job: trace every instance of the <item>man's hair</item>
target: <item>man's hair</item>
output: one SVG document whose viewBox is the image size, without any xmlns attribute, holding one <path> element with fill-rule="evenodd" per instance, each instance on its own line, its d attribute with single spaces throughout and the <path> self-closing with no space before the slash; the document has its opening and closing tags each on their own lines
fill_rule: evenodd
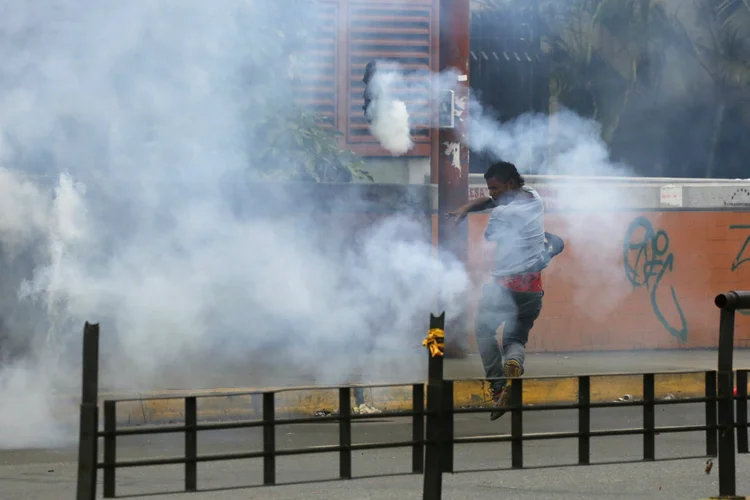
<svg viewBox="0 0 750 500">
<path fill-rule="evenodd" d="M 501 161 L 490 165 L 484 175 L 485 180 L 495 179 L 502 182 L 515 181 L 519 187 L 525 185 L 525 180 L 519 173 L 515 165 L 509 162 Z"/>
</svg>

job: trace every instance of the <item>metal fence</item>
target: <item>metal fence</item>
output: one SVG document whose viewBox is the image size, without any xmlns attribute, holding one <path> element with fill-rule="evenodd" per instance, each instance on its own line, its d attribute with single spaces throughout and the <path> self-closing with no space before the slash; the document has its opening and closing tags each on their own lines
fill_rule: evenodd
<svg viewBox="0 0 750 500">
<path fill-rule="evenodd" d="M 362 420 L 382 418 L 383 414 L 352 414 L 351 387 L 338 387 L 339 413 L 325 418 L 338 422 L 338 444 L 294 449 L 278 449 L 275 437 L 276 426 L 321 422 L 318 417 L 280 419 L 276 417 L 275 396 L 284 390 L 252 393 L 262 395 L 262 418 L 257 420 L 199 423 L 197 417 L 197 396 L 184 397 L 184 424 L 121 428 L 116 427 L 116 405 L 129 399 L 108 400 L 103 403 L 103 431 L 98 430 L 98 325 L 85 324 L 84 333 L 84 362 L 80 430 L 77 500 L 95 499 L 98 469 L 103 470 L 103 498 L 114 498 L 116 494 L 116 473 L 119 468 L 184 464 L 184 490 L 189 493 L 198 489 L 197 463 L 203 462 L 263 458 L 263 485 L 276 485 L 276 458 L 282 456 L 337 452 L 339 456 L 339 479 L 352 479 L 352 454 L 356 451 L 392 448 L 411 448 L 412 473 L 423 475 L 423 499 L 437 500 L 441 498 L 443 473 L 454 473 L 454 447 L 459 444 L 505 442 L 511 443 L 511 466 L 516 469 L 529 468 L 524 466 L 524 442 L 531 441 L 575 438 L 578 442 L 578 465 L 591 465 L 591 437 L 641 435 L 643 440 L 643 461 L 656 461 L 656 434 L 705 431 L 705 449 L 699 456 L 718 457 L 720 496 L 736 495 L 735 434 L 738 453 L 748 453 L 748 370 L 733 370 L 732 361 L 735 310 L 750 309 L 750 292 L 730 292 L 716 297 L 716 304 L 721 310 L 718 371 L 705 371 L 705 397 L 676 399 L 657 399 L 655 395 L 655 373 L 629 374 L 642 376 L 643 400 L 620 402 L 591 402 L 591 375 L 578 376 L 578 399 L 576 403 L 529 406 L 523 403 L 523 378 L 511 379 L 511 402 L 508 408 L 511 422 L 510 435 L 459 437 L 454 436 L 455 415 L 489 411 L 493 408 L 454 408 L 454 380 L 443 379 L 444 315 L 431 317 L 430 334 L 425 342 L 430 352 L 427 384 L 412 384 L 412 410 L 388 412 L 387 417 L 412 417 L 412 439 L 408 441 L 352 444 L 352 424 Z M 117 461 L 116 437 L 167 433 L 184 433 L 184 453 L 179 457 Z M 204 431 L 245 428 L 263 428 L 263 451 L 198 455 L 197 432 Z M 578 410 L 578 432 L 523 433 L 524 413 L 548 410 Z M 601 430 L 591 430 L 591 409 L 609 407 L 642 407 L 643 423 L 642 427 Z M 705 425 L 656 427 L 655 422 L 656 406 L 701 403 L 705 405 Z M 103 460 L 98 462 L 98 440 L 103 438 Z M 176 399 L 170 397 L 138 399 Z M 735 375 L 737 391 L 734 396 Z"/>
</svg>

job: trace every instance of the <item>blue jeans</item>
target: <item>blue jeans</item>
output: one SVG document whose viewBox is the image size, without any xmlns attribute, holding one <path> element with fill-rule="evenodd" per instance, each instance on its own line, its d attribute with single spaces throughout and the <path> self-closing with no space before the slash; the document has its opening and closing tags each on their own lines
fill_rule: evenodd
<svg viewBox="0 0 750 500">
<path fill-rule="evenodd" d="M 504 364 L 511 360 L 517 361 L 523 370 L 525 358 L 525 347 L 528 341 L 530 331 L 541 312 L 543 292 L 516 292 L 508 289 L 494 282 L 484 286 L 476 318 L 475 336 L 487 379 L 490 380 L 490 386 L 493 391 L 500 391 L 505 385 Z M 502 349 L 497 345 L 496 330 L 504 323 Z"/>
</svg>

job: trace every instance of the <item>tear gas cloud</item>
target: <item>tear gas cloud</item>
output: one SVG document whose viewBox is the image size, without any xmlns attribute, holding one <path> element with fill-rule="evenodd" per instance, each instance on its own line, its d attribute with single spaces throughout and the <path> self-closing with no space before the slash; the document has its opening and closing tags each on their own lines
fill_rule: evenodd
<svg viewBox="0 0 750 500">
<path fill-rule="evenodd" d="M 378 140 L 381 145 L 395 156 L 403 155 L 413 147 L 410 129 L 410 116 L 405 102 L 395 97 L 394 92 L 397 88 L 398 83 L 403 80 L 402 75 L 396 70 L 387 71 L 379 70 L 376 71 L 370 84 L 378 96 L 367 110 L 367 114 L 371 119 L 370 132 Z"/>
<path fill-rule="evenodd" d="M 585 284 L 570 291 L 577 312 L 591 320 L 602 321 L 614 311 L 629 292 L 624 276 L 621 263 L 610 257 L 621 253 L 624 230 L 618 209 L 636 206 L 636 191 L 613 183 L 586 181 L 584 177 L 633 176 L 632 168 L 611 160 L 607 146 L 601 138 L 599 125 L 596 121 L 582 117 L 564 108 L 550 117 L 539 114 L 526 114 L 501 125 L 483 109 L 478 101 L 472 98 L 469 104 L 470 127 L 468 142 L 472 152 L 484 153 L 493 159 L 501 159 L 515 163 L 522 175 L 528 173 L 565 176 L 573 176 L 572 180 L 555 182 L 546 193 L 554 197 L 554 203 L 562 209 L 554 215 L 557 223 L 553 231 L 569 241 L 575 241 L 575 259 L 562 267 L 559 261 L 553 261 L 549 271 L 567 276 L 567 281 Z"/>
<path fill-rule="evenodd" d="M 469 126 L 464 146 L 469 148 L 472 154 L 482 154 L 496 161 L 504 160 L 513 162 L 522 174 L 540 174 L 583 177 L 633 176 L 634 172 L 630 167 L 612 160 L 607 146 L 601 138 L 599 123 L 564 108 L 553 115 L 528 113 L 503 123 L 481 104 L 479 100 L 469 91 L 468 105 Z M 621 265 L 608 256 L 621 252 L 622 230 L 616 208 L 634 206 L 636 192 L 616 185 L 579 179 L 572 182 L 556 182 L 553 189 L 541 194 L 553 194 L 556 204 L 565 209 L 556 215 L 559 224 L 555 229 L 565 240 L 575 240 L 576 260 L 566 267 L 552 266 L 549 271 L 569 275 L 570 280 L 588 284 L 573 291 L 573 301 L 581 312 L 593 320 L 602 320 L 614 311 L 628 291 Z M 392 62 L 379 65 L 373 81 L 379 77 L 380 101 L 375 108 L 375 117 L 384 124 L 398 122 L 393 113 L 376 114 L 381 110 L 399 109 L 398 93 L 411 94 L 429 87 L 431 99 L 437 99 L 441 90 L 455 90 L 460 85 L 456 69 L 415 77 Z M 401 126 L 388 129 L 389 136 L 375 134 L 376 126 L 373 122 L 373 133 L 387 150 L 399 154 L 391 145 L 407 143 L 408 134 Z M 428 124 L 431 116 L 427 101 L 410 104 L 412 126 Z M 491 245 L 487 244 L 483 252 L 491 256 Z M 586 211 L 585 217 L 576 212 Z"/>
<path fill-rule="evenodd" d="M 462 264 L 434 256 L 428 224 L 407 215 L 388 217 L 355 233 L 320 213 L 302 196 L 281 200 L 256 188 L 250 200 L 240 190 L 249 174 L 270 166 L 253 164 L 254 153 L 263 147 L 247 130 L 294 98 L 294 91 L 260 69 L 279 56 L 267 35 L 283 6 L 256 1 L 155 0 L 107 3 L 69 0 L 49 0 L 30 3 L 5 3 L 0 21 L 0 204 L 0 236 L 4 275 L 2 303 L 4 363 L 0 369 L 0 399 L 9 404 L 0 416 L 0 447 L 44 445 L 75 439 L 75 430 L 57 423 L 61 413 L 49 395 L 79 395 L 81 329 L 85 321 L 101 322 L 101 388 L 143 390 L 167 387 L 175 381 L 195 387 L 208 384 L 214 374 L 261 366 L 251 371 L 272 376 L 241 381 L 250 386 L 423 379 L 424 351 L 420 344 L 429 314 L 464 293 L 469 282 Z M 354 212 L 361 200 L 349 199 L 339 211 Z M 267 206 L 295 206 L 283 213 L 268 214 Z M 299 7 L 294 12 L 303 19 L 315 16 Z"/>
<path fill-rule="evenodd" d="M 408 71 L 396 62 L 388 60 L 379 60 L 369 85 L 373 93 L 372 103 L 366 112 L 371 121 L 370 131 L 383 147 L 395 156 L 403 155 L 413 147 L 411 129 L 417 126 L 430 127 L 433 119 L 431 103 L 437 101 L 441 89 L 454 89 L 457 85 L 457 72 L 451 68 L 439 73 L 432 73 L 421 71 Z M 408 105 L 398 97 L 403 95 L 422 96 L 422 99 L 413 99 Z"/>
<path fill-rule="evenodd" d="M 85 321 L 102 323 L 102 387 L 142 390 L 164 387 L 175 381 L 195 387 L 210 385 L 214 375 L 259 365 L 269 377 L 242 381 L 246 386 L 423 379 L 424 350 L 420 346 L 428 313 L 447 303 L 450 316 L 470 286 L 464 266 L 445 257 L 435 259 L 428 227 L 405 215 L 389 217 L 352 235 L 351 229 L 318 214 L 304 195 L 281 199 L 257 189 L 239 216 L 234 208 L 236 189 L 248 176 L 269 166 L 253 164 L 254 152 L 264 147 L 248 133 L 248 121 L 260 120 L 294 99 L 294 91 L 260 71 L 259 48 L 269 48 L 268 61 L 276 57 L 262 28 L 274 25 L 273 11 L 268 2 L 225 0 L 217 4 L 195 0 L 101 3 L 91 1 L 49 0 L 5 7 L 0 26 L 3 65 L 0 72 L 0 189 L 4 211 L 0 223 L 3 266 L 11 272 L 2 284 L 3 346 L 16 346 L 21 354 L 7 354 L 0 376 L 0 399 L 22 401 L 0 415 L 1 446 L 35 445 L 75 439 L 75 430 L 59 425 L 49 393 L 78 394 L 81 328 Z M 624 170 L 611 163 L 592 123 L 567 112 L 558 114 L 555 145 L 543 154 L 525 144 L 546 138 L 546 118 L 527 115 L 502 126 L 471 100 L 470 149 L 516 162 L 523 172 L 604 175 Z M 593 265 L 589 266 L 595 285 L 611 278 L 608 268 L 596 268 L 598 254 L 622 235 L 607 235 L 607 213 L 598 212 L 588 219 L 569 218 L 563 237 L 589 238 Z M 430 118 L 390 105 L 391 120 L 373 126 L 373 133 L 397 156 L 412 147 L 407 128 Z M 576 184 L 560 187 L 558 198 L 613 203 L 621 192 Z M 454 74 L 432 75 L 434 90 L 456 81 Z M 599 290 L 596 299 L 614 308 L 618 299 Z M 269 217 L 267 207 L 281 204 L 296 208 Z M 344 212 L 364 201 L 348 199 Z M 313 13 L 295 10 L 302 19 Z"/>
</svg>

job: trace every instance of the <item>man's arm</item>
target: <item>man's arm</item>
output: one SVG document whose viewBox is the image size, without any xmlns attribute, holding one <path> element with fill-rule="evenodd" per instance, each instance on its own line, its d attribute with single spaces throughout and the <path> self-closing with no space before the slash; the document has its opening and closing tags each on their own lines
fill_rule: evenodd
<svg viewBox="0 0 750 500">
<path fill-rule="evenodd" d="M 454 211 L 446 214 L 446 217 L 453 218 L 458 222 L 462 221 L 468 213 L 481 211 L 493 208 L 497 205 L 491 197 L 483 197 L 471 201 Z"/>
</svg>

